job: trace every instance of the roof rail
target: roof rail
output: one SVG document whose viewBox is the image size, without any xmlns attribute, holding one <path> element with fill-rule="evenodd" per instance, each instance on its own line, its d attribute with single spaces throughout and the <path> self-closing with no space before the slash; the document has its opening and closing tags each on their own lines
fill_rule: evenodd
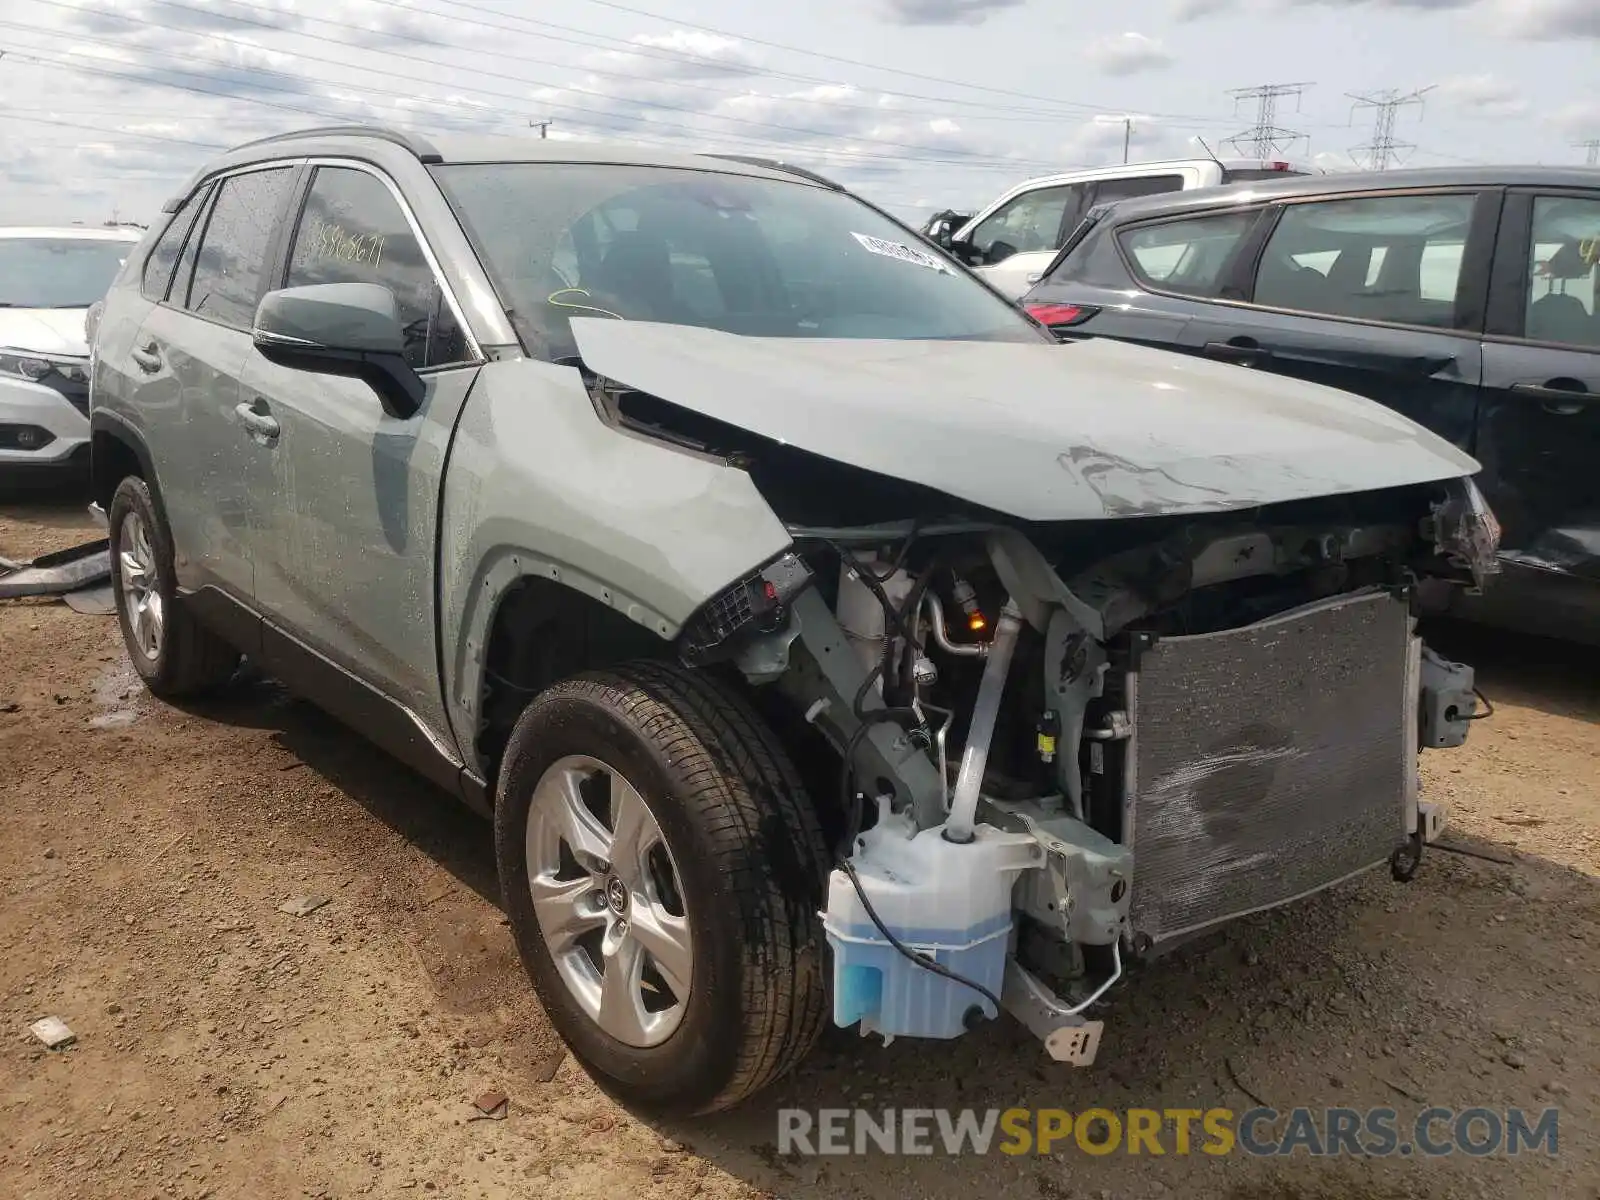
<svg viewBox="0 0 1600 1200">
<path fill-rule="evenodd" d="M 376 138 L 401 146 L 425 164 L 442 163 L 443 157 L 433 144 L 416 134 L 377 125 L 337 125 L 312 128 L 260 138 L 243 144 L 235 149 L 243 149 L 319 136 L 344 136 Z"/>
<path fill-rule="evenodd" d="M 764 168 L 796 176 L 837 191 L 845 190 L 842 185 L 814 171 L 778 160 L 757 156 L 730 154 L 709 154 L 708 157 Z"/>
</svg>

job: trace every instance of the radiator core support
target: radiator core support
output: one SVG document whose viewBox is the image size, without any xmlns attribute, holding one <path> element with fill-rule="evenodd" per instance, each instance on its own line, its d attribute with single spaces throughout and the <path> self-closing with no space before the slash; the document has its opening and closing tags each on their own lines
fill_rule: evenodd
<svg viewBox="0 0 1600 1200">
<path fill-rule="evenodd" d="M 1418 651 L 1407 601 L 1386 591 L 1339 597 L 1235 630 L 1160 639 L 1139 653 L 1125 680 L 1130 734 L 1122 840 L 1134 858 L 1130 921 L 1135 946 L 1151 947 L 1231 919 L 1291 902 L 1384 863 L 1416 828 L 1415 765 L 1417 698 L 1414 664 Z"/>
</svg>

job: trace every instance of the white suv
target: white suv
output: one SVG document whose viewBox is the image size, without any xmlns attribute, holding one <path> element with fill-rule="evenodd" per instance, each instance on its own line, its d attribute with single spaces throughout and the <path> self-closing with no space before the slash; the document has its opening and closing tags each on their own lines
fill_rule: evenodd
<svg viewBox="0 0 1600 1200">
<path fill-rule="evenodd" d="M 946 247 L 1009 297 L 1021 298 L 1040 278 L 1083 214 L 1098 205 L 1136 197 L 1295 175 L 1314 173 L 1313 168 L 1279 160 L 1195 159 L 1121 165 L 1034 178 L 1009 190 L 977 214 L 951 237 Z"/>
<path fill-rule="evenodd" d="M 89 352 L 85 323 L 90 307 L 101 300 L 140 235 L 136 229 L 65 227 L 61 228 L 0 228 L 0 482 L 9 481 L 31 467 L 63 468 L 86 463 L 89 439 L 88 404 Z"/>
</svg>

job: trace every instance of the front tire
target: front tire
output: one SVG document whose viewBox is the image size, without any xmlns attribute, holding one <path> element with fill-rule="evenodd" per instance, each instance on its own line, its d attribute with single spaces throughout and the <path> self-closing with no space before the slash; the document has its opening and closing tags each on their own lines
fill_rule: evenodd
<svg viewBox="0 0 1600 1200">
<path fill-rule="evenodd" d="M 826 955 L 818 916 L 827 869 L 826 845 L 794 767 L 772 734 L 734 692 L 699 673 L 649 661 L 567 680 L 540 694 L 520 717 L 508 743 L 497 792 L 495 841 L 505 907 L 522 959 L 551 1022 L 596 1081 L 627 1104 L 690 1115 L 732 1107 L 794 1067 L 811 1049 L 824 1024 Z"/>
<path fill-rule="evenodd" d="M 178 601 L 171 535 L 144 480 L 132 475 L 121 482 L 114 494 L 108 518 L 112 567 L 111 577 L 119 623 L 131 663 L 149 690 L 161 699 L 176 700 L 209 692 L 228 682 L 238 666 L 240 653 L 199 624 Z"/>
</svg>

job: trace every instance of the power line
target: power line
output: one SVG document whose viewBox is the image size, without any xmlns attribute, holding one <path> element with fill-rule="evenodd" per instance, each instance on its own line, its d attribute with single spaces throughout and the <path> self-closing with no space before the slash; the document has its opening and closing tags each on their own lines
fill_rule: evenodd
<svg viewBox="0 0 1600 1200">
<path fill-rule="evenodd" d="M 1259 160 L 1287 153 L 1297 141 L 1305 140 L 1309 152 L 1309 136 L 1305 133 L 1280 127 L 1276 122 L 1278 104 L 1281 99 L 1294 97 L 1298 103 L 1305 90 L 1315 84 L 1307 82 L 1268 84 L 1233 90 L 1227 94 L 1234 96 L 1236 109 L 1241 102 L 1253 99 L 1257 105 L 1257 120 L 1252 127 L 1225 140 L 1225 144 L 1248 150 Z"/>
<path fill-rule="evenodd" d="M 615 70 L 592 64 L 577 66 L 571 63 L 496 50 L 474 49 L 470 50 L 473 56 L 578 70 L 591 75 L 608 76 L 634 81 L 640 77 L 637 71 Z M 157 4 L 203 13 L 208 16 L 294 36 L 314 36 L 295 30 L 283 30 L 278 22 L 241 16 L 208 7 L 202 9 L 172 0 L 151 0 Z M 748 90 L 716 86 L 692 80 L 673 79 L 672 86 L 732 97 L 747 98 L 753 94 Z M 807 97 L 807 103 L 823 107 L 848 109 L 884 114 L 882 107 L 824 97 Z M 300 20 L 358 32 L 368 32 L 367 26 L 305 13 Z M 1027 116 L 1009 115 L 985 116 L 985 119 L 1012 122 L 1059 121 L 1063 114 L 1053 113 Z M 620 45 L 632 47 L 631 52 L 648 57 L 666 57 L 668 61 L 685 61 L 671 51 L 653 52 L 657 49 L 615 39 Z M 519 33 L 527 32 L 513 26 L 451 17 L 466 25 Z M 893 115 L 910 116 L 945 116 L 949 114 L 896 109 Z M 224 0 L 240 7 L 261 11 L 259 6 L 244 0 Z M 554 39 L 593 49 L 606 48 L 570 39 Z M 394 0 L 394 7 L 413 15 L 417 10 Z M 726 67 L 731 64 L 707 57 L 703 63 Z M 539 34 L 542 39 L 551 40 L 547 34 Z M 386 3 L 390 0 L 372 0 L 376 3 Z"/>
<path fill-rule="evenodd" d="M 1079 112 L 1020 108 L 1015 104 L 902 91 L 871 85 L 866 89 L 885 97 L 995 110 L 1002 115 L 970 114 L 975 118 L 1004 121 L 1058 120 L 1082 115 L 1118 113 L 1119 109 L 1102 104 L 1018 93 L 938 77 L 903 71 L 751 37 L 731 31 L 636 10 L 625 10 L 725 37 L 794 53 L 964 88 L 1022 98 Z M 694 52 L 656 47 L 514 13 L 506 13 L 464 0 L 434 0 L 470 11 L 497 16 L 539 29 L 538 38 L 605 50 L 610 45 L 634 55 L 725 70 L 741 65 Z M 831 87 L 856 85 L 831 78 L 764 67 L 749 74 Z M 1197 124 L 1222 122 L 1227 119 L 1213 115 L 1154 113 L 1145 114 L 1148 118 Z M 509 32 L 525 32 L 515 26 L 435 12 L 468 25 Z M 414 14 L 418 11 L 406 0 L 369 0 L 376 4 Z M 579 34 L 605 44 L 580 42 L 543 32 L 552 29 Z M 807 98 L 806 103 L 858 107 L 825 98 Z M 916 113 L 891 109 L 897 115 L 950 115 Z M 584 66 L 584 71 L 607 73 L 597 68 Z M 685 85 L 685 81 L 673 80 L 675 85 Z M 226 0 L 238 4 L 245 0 Z"/>
<path fill-rule="evenodd" d="M 681 129 L 697 137 L 699 147 L 733 144 L 742 149 L 780 150 L 788 158 L 849 166 L 889 161 L 923 165 L 958 165 L 973 171 L 1015 173 L 1027 160 L 989 164 L 980 161 L 918 158 L 859 150 L 814 149 L 722 132 L 706 132 L 654 120 L 645 124 L 670 131 Z M 346 122 L 367 117 L 292 104 L 141 74 L 88 65 L 81 59 L 46 57 L 34 46 L 13 45 L 10 55 L 16 59 L 66 71 L 126 81 L 143 86 L 173 89 L 239 104 L 253 105 L 327 121 Z M 697 145 L 680 137 L 669 140 L 649 137 L 632 128 L 615 128 L 595 119 L 568 119 L 569 123 L 606 132 L 632 142 L 689 151 Z M 458 127 L 504 129 L 504 124 L 490 119 L 496 114 L 485 105 L 472 122 L 458 111 L 449 115 Z M 417 96 L 381 92 L 368 86 L 356 87 L 340 85 L 366 103 L 375 95 L 397 100 L 415 101 Z M 421 132 L 437 132 L 440 124 L 386 118 L 388 124 Z M 167 74 L 195 75 L 210 82 L 214 77 L 176 68 L 160 68 Z M 278 75 L 304 85 L 307 77 L 255 68 L 259 72 Z M 0 20 L 0 26 L 36 33 L 32 28 Z M 196 57 L 195 64 L 218 67 L 230 65 Z M 74 41 L 108 44 L 79 35 Z M 612 120 L 626 123 L 630 118 L 618 113 Z M 427 99 L 423 102 L 445 108 L 445 103 Z M 294 89 L 277 84 L 277 90 L 294 93 Z"/>
<path fill-rule="evenodd" d="M 474 68 L 475 75 L 509 80 L 527 86 L 545 87 L 646 109 L 659 109 L 714 120 L 801 134 L 808 137 L 835 138 L 842 136 L 837 132 L 721 114 L 658 101 L 638 101 L 599 91 Z M 55 0 L 33 0 L 50 7 L 161 29 L 167 32 L 180 32 L 248 50 L 258 50 L 260 46 L 222 34 L 178 29 L 162 22 L 106 11 L 97 11 Z M 941 161 L 961 166 L 968 160 L 975 162 L 995 162 L 999 156 L 973 154 L 956 149 L 928 146 L 857 135 L 845 134 L 849 141 L 890 148 L 903 157 L 908 151 L 938 154 L 967 154 L 967 159 L 921 160 L 927 162 Z M 404 72 L 354 64 L 293 50 L 288 54 L 305 61 L 399 79 L 415 84 L 415 75 Z M 451 85 L 453 90 L 526 103 L 527 96 L 473 86 Z M 305 77 L 265 68 L 213 63 L 243 72 L 289 78 L 303 83 Z M 426 58 L 386 49 L 382 56 L 449 70 L 453 68 Z M 218 15 L 215 10 L 182 3 L 178 0 L 156 0 L 160 4 L 214 16 Z M 570 109 L 582 113 L 595 113 L 595 109 L 579 105 L 542 101 L 545 108 Z M 120 48 L 119 44 L 74 34 L 74 40 Z M 1056 164 L 1037 161 L 1030 162 L 1018 158 L 1008 165 L 1031 165 L 1054 168 Z M 233 1 L 244 7 L 256 7 L 241 0 Z M 681 126 L 703 136 L 705 132 Z M 405 95 L 398 95 L 398 99 L 411 99 Z"/>
<path fill-rule="evenodd" d="M 588 0 L 602 7 L 664 22 L 676 26 L 688 28 L 843 65 L 877 71 L 925 82 L 937 83 L 1012 98 L 1052 104 L 1061 104 L 1097 111 L 1111 111 L 1104 106 L 1062 101 L 1053 98 L 909 71 L 760 38 L 643 9 L 607 0 Z M 460 0 L 443 1 L 484 12 L 480 6 Z"/>
<path fill-rule="evenodd" d="M 22 110 L 0 108 L 0 115 L 16 121 L 82 130 L 144 140 L 211 150 L 223 150 L 229 148 L 221 144 L 155 134 L 147 134 L 121 129 L 107 130 L 100 126 L 77 123 L 20 114 Z"/>
<path fill-rule="evenodd" d="M 1415 144 L 1397 140 L 1394 133 L 1400 109 L 1414 105 L 1421 109 L 1424 95 L 1438 85 L 1432 85 L 1404 94 L 1396 89 L 1364 94 L 1348 93 L 1353 102 L 1352 121 L 1356 110 L 1369 107 L 1375 112 L 1372 142 L 1351 149 L 1352 155 L 1365 155 L 1367 170 L 1382 171 L 1403 160 L 1405 153 L 1416 149 Z"/>
</svg>

